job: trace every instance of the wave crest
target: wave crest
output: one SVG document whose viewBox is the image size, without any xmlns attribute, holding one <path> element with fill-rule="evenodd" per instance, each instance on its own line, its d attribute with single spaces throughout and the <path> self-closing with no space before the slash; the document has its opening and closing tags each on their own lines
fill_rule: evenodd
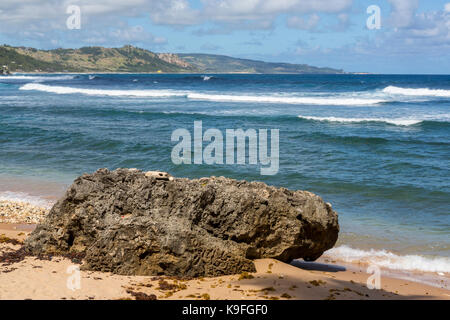
<svg viewBox="0 0 450 320">
<path fill-rule="evenodd" d="M 77 88 L 73 87 L 51 86 L 35 83 L 28 83 L 19 88 L 22 90 L 34 90 L 52 93 L 61 94 L 73 94 L 77 93 L 89 95 L 110 96 L 119 97 L 123 96 L 146 97 L 166 97 L 185 96 L 185 93 L 176 92 L 168 90 L 116 90 L 94 89 Z"/>
<path fill-rule="evenodd" d="M 118 97 L 123 96 L 148 97 L 184 97 L 191 100 L 202 100 L 222 102 L 263 103 L 298 104 L 321 105 L 355 106 L 360 105 L 374 105 L 387 101 L 379 99 L 348 98 L 342 97 L 331 98 L 317 97 L 300 97 L 288 96 L 266 95 L 229 95 L 202 93 L 171 90 L 141 90 L 93 89 L 70 87 L 56 86 L 52 86 L 35 83 L 28 83 L 19 88 L 22 90 L 35 90 L 59 94 L 73 94 L 77 93 L 89 95 L 112 96 Z"/>
<path fill-rule="evenodd" d="M 381 122 L 399 126 L 409 126 L 413 125 L 418 124 L 424 121 L 419 119 L 399 119 L 377 118 L 352 118 L 330 117 L 325 117 L 305 116 L 299 115 L 298 117 L 303 119 L 317 121 L 329 122 L 352 123 L 376 122 Z"/>
<path fill-rule="evenodd" d="M 346 98 L 333 98 L 311 97 L 274 96 L 242 95 L 227 95 L 213 94 L 191 93 L 187 97 L 193 100 L 223 101 L 234 102 L 261 103 L 272 103 L 295 104 L 327 105 L 373 105 L 385 102 L 385 100 L 377 99 Z"/>
<path fill-rule="evenodd" d="M 50 81 L 55 80 L 71 80 L 75 78 L 76 77 L 71 75 L 55 76 L 27 76 L 17 75 L 19 76 L 13 75 L 9 75 L 11 76 L 0 76 L 0 80 L 46 80 Z"/>
<path fill-rule="evenodd" d="M 383 90 L 384 93 L 390 94 L 394 94 L 412 96 L 424 96 L 445 97 L 450 97 L 450 90 L 439 89 L 419 88 L 404 88 L 393 86 L 389 86 L 384 89 Z"/>
</svg>

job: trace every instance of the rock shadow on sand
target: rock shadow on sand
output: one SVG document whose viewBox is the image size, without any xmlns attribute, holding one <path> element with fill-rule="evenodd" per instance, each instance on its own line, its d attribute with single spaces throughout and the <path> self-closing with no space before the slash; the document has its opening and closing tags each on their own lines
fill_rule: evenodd
<svg viewBox="0 0 450 320">
<path fill-rule="evenodd" d="M 346 268 L 342 266 L 323 263 L 315 262 L 311 262 L 298 259 L 294 260 L 290 263 L 290 264 L 301 269 L 308 270 L 316 271 L 331 272 L 339 272 L 348 270 Z"/>
</svg>

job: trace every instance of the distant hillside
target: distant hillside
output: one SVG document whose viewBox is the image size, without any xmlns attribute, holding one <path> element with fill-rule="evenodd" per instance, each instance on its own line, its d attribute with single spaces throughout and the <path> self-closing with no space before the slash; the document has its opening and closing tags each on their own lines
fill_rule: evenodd
<svg viewBox="0 0 450 320">
<path fill-rule="evenodd" d="M 344 73 L 344 71 L 330 68 L 322 68 L 311 66 L 304 64 L 276 63 L 266 62 L 254 60 L 234 58 L 229 56 L 206 54 L 178 54 L 179 57 L 203 72 L 208 73 L 236 73 L 240 72 L 253 73 L 265 73 L 274 74 L 278 73 L 285 74 L 304 74 L 308 73 L 315 74 L 329 74 Z"/>
<path fill-rule="evenodd" d="M 7 65 L 10 71 L 20 71 L 31 72 L 36 70 L 55 71 L 64 71 L 65 67 L 55 62 L 48 62 L 36 59 L 31 56 L 25 55 L 20 53 L 14 48 L 9 47 L 5 46 L 0 46 L 0 66 Z M 69 71 L 75 71 L 71 67 Z"/>
<path fill-rule="evenodd" d="M 78 49 L 68 49 L 38 50 L 33 48 L 2 46 L 0 48 L 0 65 L 8 65 L 11 72 L 35 72 L 39 71 L 44 72 L 159 72 L 192 72 L 196 70 L 188 64 L 183 61 L 179 61 L 176 56 L 167 54 L 159 56 L 159 55 L 150 51 L 130 46 L 126 46 L 119 48 L 89 47 L 85 47 Z"/>
<path fill-rule="evenodd" d="M 276 63 L 234 58 L 220 55 L 200 54 L 188 54 L 156 53 L 129 45 L 118 48 L 90 47 L 84 47 L 77 49 L 66 49 L 40 50 L 32 48 L 3 45 L 0 49 L 0 67 L 6 64 L 11 72 L 127 72 L 146 73 L 153 72 L 176 73 L 287 73 L 295 74 L 304 73 L 343 73 L 343 71 L 330 68 L 320 68 L 302 64 Z"/>
</svg>

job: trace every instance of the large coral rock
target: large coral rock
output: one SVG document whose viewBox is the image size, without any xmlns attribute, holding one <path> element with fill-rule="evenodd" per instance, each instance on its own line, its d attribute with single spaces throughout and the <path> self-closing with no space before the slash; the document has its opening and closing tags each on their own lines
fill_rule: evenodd
<svg viewBox="0 0 450 320">
<path fill-rule="evenodd" d="M 102 168 L 93 174 L 86 174 L 76 179 L 63 198 L 56 203 L 43 223 L 39 225 L 26 241 L 25 249 L 34 254 L 52 254 L 85 253 L 84 269 L 110 272 L 127 275 L 174 275 L 186 277 L 223 275 L 255 270 L 252 258 L 273 258 L 286 262 L 296 258 L 314 260 L 336 243 L 339 229 L 337 213 L 319 197 L 307 191 L 291 191 L 287 189 L 271 187 L 259 182 L 238 181 L 222 177 L 213 177 L 190 180 L 183 178 L 160 179 L 159 175 L 145 173 L 135 169 L 118 169 L 113 172 Z"/>
</svg>

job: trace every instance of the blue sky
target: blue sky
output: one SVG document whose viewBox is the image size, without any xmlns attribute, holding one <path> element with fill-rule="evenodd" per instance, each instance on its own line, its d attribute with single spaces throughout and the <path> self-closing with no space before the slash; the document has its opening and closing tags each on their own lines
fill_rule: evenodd
<svg viewBox="0 0 450 320">
<path fill-rule="evenodd" d="M 62 0 L 2 0 L 0 4 L 0 43 L 49 49 L 100 45 L 114 47 L 130 44 L 158 52 L 177 52 L 225 54 L 238 57 L 281 62 L 304 63 L 319 66 L 327 66 L 352 71 L 383 73 L 439 73 L 450 74 L 450 1 L 388 0 L 194 0 Z M 68 5 L 78 5 L 81 11 L 81 29 L 71 30 L 67 28 L 66 21 L 69 16 L 66 12 Z M 381 10 L 381 29 L 367 29 L 366 22 L 369 16 L 366 11 L 370 5 L 377 5 Z"/>
</svg>

